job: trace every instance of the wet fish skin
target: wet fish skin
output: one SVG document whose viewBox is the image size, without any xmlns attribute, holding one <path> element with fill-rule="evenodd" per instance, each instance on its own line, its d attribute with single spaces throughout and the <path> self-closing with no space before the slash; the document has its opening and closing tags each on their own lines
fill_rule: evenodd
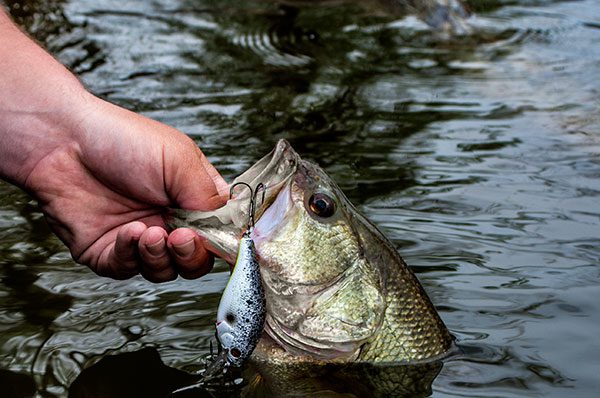
<svg viewBox="0 0 600 398">
<path fill-rule="evenodd" d="M 282 350 L 270 350 L 270 358 L 281 361 L 301 358 L 329 362 L 391 362 L 416 363 L 438 359 L 448 353 L 452 345 L 452 338 L 417 279 L 385 236 L 352 205 L 333 181 L 317 165 L 301 159 L 286 141 L 280 141 L 274 151 L 233 182 L 243 181 L 255 186 L 258 182 L 266 183 L 268 194 L 265 205 L 258 210 L 256 227 L 252 235 L 256 245 L 267 304 L 264 340 L 270 340 Z M 227 259 L 234 257 L 236 243 L 241 232 L 249 195 L 242 195 L 215 212 L 176 212 L 172 221 L 173 226 L 188 226 L 194 228 L 209 241 L 215 253 Z M 323 202 L 315 203 L 315 197 L 322 198 Z"/>
</svg>

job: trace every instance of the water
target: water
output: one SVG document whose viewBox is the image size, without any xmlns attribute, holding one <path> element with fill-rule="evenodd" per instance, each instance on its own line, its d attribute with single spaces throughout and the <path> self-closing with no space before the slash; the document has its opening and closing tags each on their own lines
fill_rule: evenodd
<svg viewBox="0 0 600 398">
<path fill-rule="evenodd" d="M 395 16 L 354 3 L 335 2 L 283 9 L 270 2 L 199 1 L 48 1 L 10 2 L 14 16 L 98 95 L 181 129 L 193 137 L 229 181 L 270 150 L 278 138 L 287 138 L 304 157 L 318 161 L 339 183 L 354 203 L 389 236 L 416 272 L 464 352 L 446 363 L 431 386 L 433 397 L 473 396 L 478 397 L 589 397 L 598 394 L 600 370 L 600 156 L 600 4 L 593 0 L 562 2 L 517 0 L 479 2 L 472 35 L 450 40 L 436 36 L 414 17 Z M 39 211 L 26 195 L 5 183 L 0 185 L 0 381 L 17 397 L 37 389 L 39 397 L 63 397 L 81 370 L 110 355 L 154 347 L 168 367 L 195 372 L 211 340 L 218 299 L 227 279 L 226 265 L 218 264 L 213 273 L 199 280 L 154 285 L 139 278 L 119 282 L 101 278 L 73 263 L 64 247 L 49 231 Z M 137 383 L 133 372 L 147 361 L 134 356 L 122 369 L 133 373 L 129 384 L 146 385 L 155 378 L 167 380 L 165 368 Z"/>
</svg>

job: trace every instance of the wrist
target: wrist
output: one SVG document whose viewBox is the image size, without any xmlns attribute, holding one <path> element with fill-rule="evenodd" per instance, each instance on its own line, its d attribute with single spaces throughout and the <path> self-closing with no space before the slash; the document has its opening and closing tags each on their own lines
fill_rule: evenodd
<svg viewBox="0 0 600 398">
<path fill-rule="evenodd" d="M 0 177 L 27 190 L 27 178 L 41 160 L 50 153 L 63 146 L 73 144 L 73 131 L 77 124 L 77 120 L 90 95 L 70 72 L 24 34 L 0 11 L 0 98 Z"/>
<path fill-rule="evenodd" d="M 30 189 L 27 182 L 30 175 L 44 158 L 55 152 L 68 147 L 77 147 L 75 138 L 77 127 L 82 117 L 89 94 L 82 88 L 68 88 L 63 86 L 61 91 L 56 98 L 50 101 L 46 101 L 42 104 L 29 106 L 24 109 L 0 105 L 0 165 L 0 177 L 24 189 Z"/>
</svg>

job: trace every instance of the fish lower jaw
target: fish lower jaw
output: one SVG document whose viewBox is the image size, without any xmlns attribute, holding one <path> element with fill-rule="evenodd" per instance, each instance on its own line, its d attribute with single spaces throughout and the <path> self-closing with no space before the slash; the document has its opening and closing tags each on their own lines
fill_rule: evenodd
<svg viewBox="0 0 600 398">
<path fill-rule="evenodd" d="M 356 342 L 348 343 L 324 343 L 300 335 L 292 330 L 281 325 L 272 318 L 268 317 L 265 323 L 264 332 L 261 341 L 266 339 L 273 344 L 278 346 L 290 356 L 296 359 L 304 357 L 313 361 L 324 362 L 347 362 L 356 360 L 360 352 L 361 345 Z"/>
<path fill-rule="evenodd" d="M 333 363 L 348 363 L 351 361 L 343 360 L 329 360 L 318 358 L 308 354 L 293 353 L 287 350 L 274 340 L 265 332 L 262 336 L 256 348 L 251 356 L 250 361 L 256 364 L 268 364 L 272 366 L 287 366 L 291 364 L 299 365 L 299 364 L 322 365 Z"/>
</svg>

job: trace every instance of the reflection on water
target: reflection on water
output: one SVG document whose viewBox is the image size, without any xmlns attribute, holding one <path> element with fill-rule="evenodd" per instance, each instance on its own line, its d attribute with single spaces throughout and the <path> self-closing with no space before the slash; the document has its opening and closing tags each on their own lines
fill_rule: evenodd
<svg viewBox="0 0 600 398">
<path fill-rule="evenodd" d="M 280 7 L 273 2 L 193 1 L 8 1 L 15 16 L 92 90 L 107 99 L 177 127 L 192 136 L 229 180 L 270 150 L 278 138 L 287 138 L 303 157 L 320 162 L 368 217 L 384 230 L 416 272 L 464 351 L 446 362 L 432 385 L 433 396 L 593 396 L 598 387 L 598 358 L 600 223 L 600 6 L 593 0 L 570 2 L 477 2 L 473 33 L 451 40 L 435 34 L 414 17 L 399 18 L 369 11 L 350 2 Z M 153 285 L 140 279 L 110 281 L 72 263 L 66 250 L 49 231 L 34 204 L 16 188 L 1 184 L 0 205 L 0 385 L 15 386 L 8 396 L 28 396 L 34 386 L 45 396 L 64 396 L 83 368 L 96 369 L 102 358 L 127 353 L 145 353 L 144 347 L 155 347 L 163 363 L 151 372 L 196 372 L 209 346 L 219 295 L 228 277 L 224 264 L 202 280 Z M 133 367 L 143 363 L 133 354 Z"/>
<path fill-rule="evenodd" d="M 69 398 L 127 398 L 132 397 L 163 398 L 176 389 L 194 382 L 195 377 L 183 371 L 168 367 L 162 362 L 157 351 L 151 348 L 145 348 L 138 351 L 103 357 L 99 362 L 83 371 L 72 384 L 69 389 Z"/>
<path fill-rule="evenodd" d="M 269 361 L 264 362 L 260 360 L 247 366 L 243 371 L 232 369 L 222 378 L 197 384 L 198 378 L 185 372 L 165 366 L 156 350 L 152 348 L 145 348 L 138 351 L 108 356 L 84 370 L 69 387 L 69 398 L 128 398 L 134 396 L 142 396 L 146 398 L 161 398 L 171 394 L 171 398 L 224 396 L 233 397 L 287 397 L 310 396 L 346 397 L 350 396 L 363 397 L 424 397 L 431 395 L 431 384 L 442 367 L 440 362 L 411 365 L 342 364 L 308 365 L 303 363 L 274 364 Z"/>
<path fill-rule="evenodd" d="M 323 396 L 332 397 L 359 397 L 392 398 L 425 397 L 431 395 L 431 384 L 442 368 L 442 362 L 436 361 L 427 363 L 407 365 L 397 364 L 374 364 L 362 363 L 314 365 L 301 362 L 289 363 L 274 363 L 262 352 L 257 351 L 253 362 L 244 373 L 244 378 L 249 382 L 241 391 L 242 397 L 291 397 L 308 396 L 319 397 Z"/>
</svg>

